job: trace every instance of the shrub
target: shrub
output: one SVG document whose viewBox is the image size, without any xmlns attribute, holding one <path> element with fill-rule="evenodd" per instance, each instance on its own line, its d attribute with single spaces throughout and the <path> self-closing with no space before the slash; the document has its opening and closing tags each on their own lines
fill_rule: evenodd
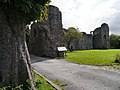
<svg viewBox="0 0 120 90">
<path fill-rule="evenodd" d="M 115 63 L 120 63 L 120 54 L 116 54 L 115 61 Z"/>
</svg>

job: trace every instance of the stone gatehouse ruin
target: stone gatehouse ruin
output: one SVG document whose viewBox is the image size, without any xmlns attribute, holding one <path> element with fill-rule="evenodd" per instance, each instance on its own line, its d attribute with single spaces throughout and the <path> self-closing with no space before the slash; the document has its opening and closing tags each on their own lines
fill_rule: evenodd
<svg viewBox="0 0 120 90">
<path fill-rule="evenodd" d="M 31 27 L 31 31 L 29 45 L 28 45 L 30 53 L 36 55 L 46 57 L 52 57 L 50 58 L 54 57 L 63 56 L 64 54 L 63 52 L 59 53 L 58 52 L 57 47 L 59 47 L 63 46 L 63 37 L 64 33 L 62 29 L 62 17 L 61 13 L 57 7 L 50 5 L 48 8 L 48 12 L 47 10 L 48 16 L 48 20 L 45 21 L 41 23 L 35 22 L 33 23 Z"/>
<path fill-rule="evenodd" d="M 50 5 L 47 12 L 48 14 L 48 20 L 45 21 L 41 23 L 35 22 L 33 23 L 31 27 L 31 31 L 29 43 L 28 45 L 30 53 L 36 55 L 46 57 L 58 57 L 58 54 L 61 56 L 64 56 L 64 54 L 63 52 L 59 53 L 58 52 L 57 47 L 60 47 L 66 45 L 63 42 L 64 31 L 62 25 L 62 18 L 61 11 L 57 7 Z M 104 23 L 100 26 L 102 27 L 97 28 L 89 34 L 87 34 L 84 32 L 83 31 L 83 35 L 82 39 L 77 40 L 77 42 L 72 42 L 71 45 L 72 46 L 74 50 L 81 50 L 98 49 L 105 49 L 109 48 L 109 28 L 107 24 L 105 23 Z"/>
</svg>

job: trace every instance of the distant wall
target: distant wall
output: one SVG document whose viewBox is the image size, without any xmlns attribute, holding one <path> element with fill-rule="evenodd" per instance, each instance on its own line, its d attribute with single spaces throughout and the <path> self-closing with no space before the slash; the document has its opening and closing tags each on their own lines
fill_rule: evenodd
<svg viewBox="0 0 120 90">
<path fill-rule="evenodd" d="M 83 37 L 82 38 L 78 40 L 74 40 L 71 44 L 71 46 L 72 46 L 74 50 L 82 50 L 97 49 L 108 49 L 110 47 L 109 36 L 109 26 L 105 23 L 104 23 L 100 26 L 102 27 L 96 28 L 93 32 L 92 30 L 91 34 L 85 34 L 87 33 L 83 32 Z"/>
<path fill-rule="evenodd" d="M 74 50 L 84 50 L 93 49 L 93 36 L 90 34 L 83 33 L 83 37 L 82 38 L 78 40 L 73 42 L 73 44 L 70 44 L 73 46 Z"/>
</svg>

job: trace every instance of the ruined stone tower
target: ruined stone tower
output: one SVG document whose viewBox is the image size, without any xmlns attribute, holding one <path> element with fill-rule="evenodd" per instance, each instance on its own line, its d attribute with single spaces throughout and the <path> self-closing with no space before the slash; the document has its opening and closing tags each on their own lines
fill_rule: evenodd
<svg viewBox="0 0 120 90">
<path fill-rule="evenodd" d="M 30 53 L 36 55 L 46 57 L 57 57 L 58 55 L 57 47 L 61 47 L 63 44 L 63 36 L 64 34 L 62 28 L 62 20 L 61 13 L 57 7 L 50 5 L 48 8 L 48 12 L 47 10 L 48 16 L 48 20 L 47 20 L 42 23 L 33 23 L 30 37 L 29 48 Z M 61 53 L 61 56 L 63 56 L 63 53 Z"/>
<path fill-rule="evenodd" d="M 105 23 L 104 23 L 100 26 L 102 27 L 96 28 L 93 32 L 93 48 L 96 49 L 108 49 L 109 47 L 109 28 L 107 24 Z"/>
</svg>

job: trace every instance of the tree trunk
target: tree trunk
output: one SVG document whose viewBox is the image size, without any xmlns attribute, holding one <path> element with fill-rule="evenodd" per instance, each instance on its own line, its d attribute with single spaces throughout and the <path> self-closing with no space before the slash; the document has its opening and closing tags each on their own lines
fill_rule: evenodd
<svg viewBox="0 0 120 90">
<path fill-rule="evenodd" d="M 0 9 L 0 85 L 9 85 L 13 86 L 17 84 L 21 84 L 25 85 L 27 80 L 30 80 L 30 83 L 33 90 L 35 90 L 33 82 L 33 78 L 31 66 L 29 54 L 27 48 L 27 46 L 25 40 L 25 35 L 24 31 L 25 25 L 22 21 L 20 21 L 16 23 L 12 23 L 11 21 L 6 15 L 3 11 L 4 10 Z"/>
<path fill-rule="evenodd" d="M 68 42 L 67 45 L 69 52 L 70 50 L 70 42 Z"/>
<path fill-rule="evenodd" d="M 70 40 L 67 44 L 68 50 L 72 52 L 73 50 L 73 46 L 71 46 L 71 44 L 72 40 Z"/>
</svg>

